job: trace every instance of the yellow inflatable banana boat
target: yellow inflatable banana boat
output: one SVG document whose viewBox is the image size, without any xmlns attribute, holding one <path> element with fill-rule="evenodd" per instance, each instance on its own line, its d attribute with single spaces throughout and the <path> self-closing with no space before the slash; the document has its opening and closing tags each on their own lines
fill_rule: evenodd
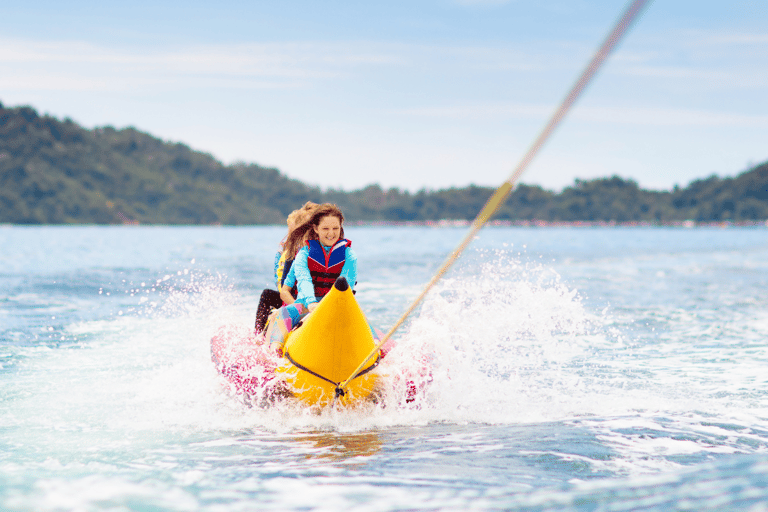
<svg viewBox="0 0 768 512">
<path fill-rule="evenodd" d="M 345 279 L 340 278 L 311 314 L 305 317 L 301 325 L 288 334 L 281 357 L 265 343 L 264 335 L 245 325 L 226 325 L 221 327 L 211 340 L 211 357 L 218 371 L 225 379 L 224 383 L 228 391 L 242 398 L 244 402 L 252 406 L 265 407 L 283 400 L 298 400 L 306 406 L 323 407 L 330 404 L 355 405 L 367 400 L 379 400 L 392 391 L 404 403 L 418 407 L 422 396 L 432 380 L 431 355 L 421 353 L 414 354 L 413 360 L 420 364 L 415 367 L 387 367 L 388 379 L 374 370 L 386 353 L 394 347 L 394 342 L 390 339 L 345 387 L 342 395 L 338 389 L 340 383 L 348 379 L 375 348 L 378 342 Z M 389 390 L 383 389 L 385 379 L 389 384 Z"/>
<path fill-rule="evenodd" d="M 339 278 L 314 311 L 304 319 L 301 326 L 290 333 L 285 343 L 283 363 L 275 369 L 276 377 L 283 379 L 291 393 L 307 405 L 329 405 L 337 394 L 337 385 L 349 377 L 356 368 L 371 352 L 377 344 L 370 327 L 345 278 Z M 343 395 L 338 396 L 340 404 L 348 405 L 371 397 L 378 382 L 378 376 L 373 370 L 379 362 L 379 353 L 349 383 Z"/>
</svg>

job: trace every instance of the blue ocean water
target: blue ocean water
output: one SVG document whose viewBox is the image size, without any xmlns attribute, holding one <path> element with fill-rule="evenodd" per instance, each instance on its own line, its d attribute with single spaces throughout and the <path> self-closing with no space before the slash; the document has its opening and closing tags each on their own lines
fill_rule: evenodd
<svg viewBox="0 0 768 512">
<path fill-rule="evenodd" d="M 363 510 L 611 510 L 768 510 L 768 228 L 486 228 L 397 336 L 398 348 L 388 356 L 394 364 L 407 365 L 416 351 L 433 353 L 433 379 L 418 408 L 391 399 L 358 410 L 314 412 L 297 407 L 248 408 L 228 393 L 210 360 L 209 341 L 218 326 L 229 323 L 252 324 L 259 292 L 270 283 L 274 251 L 285 230 L 279 227 L 0 227 L 0 511 Z M 358 227 L 346 228 L 360 259 L 358 299 L 372 323 L 390 327 L 464 235 L 464 227 Z"/>
</svg>

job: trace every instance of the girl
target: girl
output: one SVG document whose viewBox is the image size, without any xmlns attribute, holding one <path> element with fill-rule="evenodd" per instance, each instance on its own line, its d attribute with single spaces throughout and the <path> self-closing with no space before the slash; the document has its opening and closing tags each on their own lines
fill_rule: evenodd
<svg viewBox="0 0 768 512">
<path fill-rule="evenodd" d="M 288 291 L 296 285 L 297 292 L 296 300 L 273 313 L 266 335 L 266 339 L 278 354 L 282 354 L 282 348 L 286 336 L 304 316 L 315 309 L 318 303 L 331 288 L 338 277 L 343 276 L 354 290 L 357 279 L 357 256 L 351 248 L 351 241 L 344 238 L 343 222 L 344 218 L 340 209 L 334 204 L 326 203 L 317 207 L 307 221 L 292 232 L 286 241 L 286 245 L 291 245 L 297 240 L 306 239 L 305 245 L 298 251 L 290 271 L 283 284 L 281 292 Z"/>
</svg>

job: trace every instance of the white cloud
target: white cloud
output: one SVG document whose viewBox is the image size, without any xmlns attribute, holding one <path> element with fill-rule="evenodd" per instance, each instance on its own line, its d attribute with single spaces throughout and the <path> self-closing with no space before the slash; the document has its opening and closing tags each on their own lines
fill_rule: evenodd
<svg viewBox="0 0 768 512">
<path fill-rule="evenodd" d="M 399 115 L 417 117 L 446 118 L 459 120 L 466 119 L 478 119 L 478 120 L 495 118 L 512 119 L 528 119 L 543 120 L 554 111 L 555 105 L 516 104 L 505 103 L 487 104 L 406 109 L 392 111 Z"/>
<path fill-rule="evenodd" d="M 54 43 L 13 40 L 0 40 L 0 67 L 4 72 L 3 87 L 29 88 L 46 90 L 57 83 L 67 90 L 105 90 L 124 91 L 126 87 L 154 87 L 162 84 L 185 87 L 189 85 L 243 88 L 295 88 L 305 86 L 308 81 L 333 79 L 345 76 L 353 68 L 369 65 L 392 65 L 400 58 L 390 52 L 371 47 L 363 48 L 348 44 L 323 44 L 311 43 L 212 45 L 202 45 L 156 50 L 144 48 L 118 48 L 79 42 L 58 42 Z M 190 82 L 190 78 L 203 79 L 203 82 Z"/>
<path fill-rule="evenodd" d="M 512 2 L 514 0 L 454 0 L 455 4 L 463 6 L 471 6 L 469 7 L 479 6 L 483 7 L 490 6 L 496 6 L 505 5 Z"/>
<path fill-rule="evenodd" d="M 132 82 L 143 77 L 149 79 L 149 83 L 164 82 L 176 77 L 176 81 L 186 80 L 190 77 L 235 77 L 273 80 L 272 85 L 282 84 L 293 88 L 297 83 L 314 80 L 344 79 L 355 73 L 373 69 L 397 68 L 407 73 L 424 73 L 428 70 L 443 69 L 452 74 L 460 74 L 464 71 L 475 73 L 539 73 L 568 64 L 560 49 L 537 48 L 545 55 L 535 53 L 526 48 L 467 45 L 430 45 L 357 41 L 341 42 L 309 42 L 217 44 L 156 48 L 110 46 L 74 41 L 44 42 L 29 40 L 0 39 L 0 63 L 10 74 L 34 76 L 42 70 L 55 70 L 58 75 L 113 75 Z M 263 82 L 255 82 L 257 88 Z"/>
<path fill-rule="evenodd" d="M 571 115 L 575 120 L 613 124 L 630 125 L 712 127 L 744 127 L 765 128 L 768 124 L 768 115 L 752 115 L 733 112 L 726 112 L 711 110 L 703 110 L 656 107 L 600 107 L 591 106 L 582 108 L 577 107 Z"/>
<path fill-rule="evenodd" d="M 720 46 L 725 44 L 734 45 L 765 45 L 768 49 L 768 33 L 742 33 L 720 32 L 714 33 L 705 33 L 702 38 L 703 41 L 715 46 Z"/>
<path fill-rule="evenodd" d="M 21 75 L 10 73 L 0 73 L 0 89 L 5 91 L 12 90 L 43 91 L 79 91 L 83 92 L 106 91 L 115 91 L 121 89 L 121 84 L 116 81 L 89 78 L 80 76 L 69 76 L 61 74 L 46 72 Z"/>
<path fill-rule="evenodd" d="M 592 105 L 584 106 L 577 104 L 569 115 L 571 120 L 614 125 L 624 125 L 716 127 L 748 127 L 763 128 L 768 126 L 768 115 L 754 114 L 701 109 L 689 109 L 646 106 L 606 107 Z M 397 115 L 428 118 L 462 120 L 535 120 L 543 123 L 554 111 L 556 105 L 499 103 L 488 104 L 408 109 L 393 111 Z"/>
</svg>

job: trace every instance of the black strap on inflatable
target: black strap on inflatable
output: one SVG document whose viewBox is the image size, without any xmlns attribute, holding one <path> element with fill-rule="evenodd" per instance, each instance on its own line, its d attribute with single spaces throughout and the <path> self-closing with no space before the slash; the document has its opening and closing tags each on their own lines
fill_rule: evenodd
<svg viewBox="0 0 768 512">
<path fill-rule="evenodd" d="M 305 367 L 294 360 L 287 351 L 284 354 L 287 360 L 299 369 L 304 371 L 333 385 L 334 384 L 336 396 L 344 396 L 345 394 L 344 390 L 339 387 L 339 383 L 333 381 Z M 362 376 L 374 369 L 379 364 L 381 357 L 379 354 L 373 364 L 367 368 L 361 371 L 353 377 L 353 379 Z"/>
</svg>

